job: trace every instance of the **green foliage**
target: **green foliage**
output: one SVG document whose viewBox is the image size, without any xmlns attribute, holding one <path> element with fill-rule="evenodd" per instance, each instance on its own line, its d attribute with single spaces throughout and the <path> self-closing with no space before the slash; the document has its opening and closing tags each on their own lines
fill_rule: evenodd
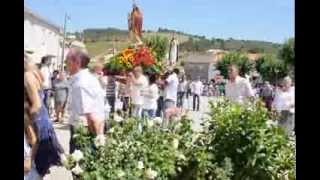
<svg viewBox="0 0 320 180">
<path fill-rule="evenodd" d="M 225 78 L 228 77 L 228 67 L 230 64 L 234 64 L 238 66 L 240 75 L 243 76 L 246 74 L 247 74 L 254 69 L 254 63 L 248 59 L 248 57 L 244 54 L 237 52 L 230 52 L 223 56 L 223 57 L 217 64 L 217 68 Z"/>
<path fill-rule="evenodd" d="M 266 55 L 264 56 L 263 56 L 256 61 L 256 68 L 258 72 L 259 72 L 263 79 L 269 81 L 273 83 L 277 83 L 281 78 L 283 78 L 288 75 L 288 71 L 289 73 L 288 67 L 284 61 L 282 60 L 277 59 L 275 56 L 271 55 Z"/>
<path fill-rule="evenodd" d="M 234 174 L 232 179 L 283 179 L 288 174 L 294 174 L 294 167 L 295 163 L 294 156 L 294 147 L 282 128 L 272 125 L 267 125 L 269 115 L 267 110 L 259 100 L 242 105 L 224 100 L 219 100 L 216 102 L 211 102 L 210 105 L 211 109 L 210 113 L 210 117 L 207 122 L 207 128 L 208 134 L 214 134 L 211 139 L 206 142 L 212 150 L 210 150 L 214 156 L 215 162 L 221 162 L 226 158 L 230 158 Z"/>
<path fill-rule="evenodd" d="M 117 123 L 108 131 L 105 145 L 98 147 L 93 146 L 94 138 L 81 127 L 75 136 L 76 141 L 85 157 L 79 163 L 84 172 L 80 175 L 80 179 L 88 180 L 111 179 L 165 179 L 204 180 L 208 179 L 217 180 L 226 180 L 259 179 L 263 180 L 284 179 L 288 176 L 290 180 L 295 179 L 295 171 L 294 146 L 282 128 L 266 124 L 270 116 L 260 101 L 250 102 L 243 105 L 231 102 L 222 98 L 210 103 L 210 109 L 209 118 L 204 122 L 203 129 L 195 132 L 191 127 L 193 121 L 184 116 L 180 121 L 175 121 L 165 130 L 159 127 L 160 123 L 156 120 L 146 120 L 128 119 L 121 124 Z M 139 131 L 139 122 L 143 125 L 142 131 Z M 157 176 L 149 178 L 152 174 Z"/>
<path fill-rule="evenodd" d="M 200 38 L 196 40 L 191 37 L 190 37 L 188 41 L 181 43 L 180 47 L 182 52 L 183 51 L 205 51 L 211 49 L 222 49 L 226 50 L 237 51 L 241 50 L 241 52 L 258 53 L 268 53 L 275 54 L 278 52 L 280 45 L 278 44 L 268 42 L 260 41 L 247 41 L 231 39 L 227 40 L 220 39 L 216 39 L 212 38 L 211 40 L 203 38 Z"/>
<path fill-rule="evenodd" d="M 294 50 L 295 42 L 294 38 L 291 38 L 285 42 L 282 46 L 279 52 L 279 54 L 280 58 L 284 60 L 285 62 L 286 63 L 291 66 L 294 66 L 295 54 Z"/>
<path fill-rule="evenodd" d="M 156 35 L 157 36 L 152 36 L 148 38 L 144 39 L 144 41 L 148 47 L 153 48 L 151 49 L 155 52 L 155 56 L 158 62 L 160 62 L 165 58 L 168 47 L 169 41 L 167 37 L 158 36 Z"/>
</svg>

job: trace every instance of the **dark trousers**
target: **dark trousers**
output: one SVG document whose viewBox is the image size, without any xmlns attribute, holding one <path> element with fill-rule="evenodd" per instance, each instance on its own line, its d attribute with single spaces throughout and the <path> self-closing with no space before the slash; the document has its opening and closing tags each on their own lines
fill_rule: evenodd
<svg viewBox="0 0 320 180">
<path fill-rule="evenodd" d="M 110 107 L 110 112 L 111 114 L 114 113 L 115 109 L 115 103 L 116 97 L 114 96 L 109 96 L 111 97 L 107 97 L 107 100 Z"/>
<path fill-rule="evenodd" d="M 272 107 L 273 98 L 271 97 L 264 97 L 262 98 L 265 104 L 267 109 L 268 109 L 270 112 L 272 108 L 271 105 Z"/>
<path fill-rule="evenodd" d="M 44 101 L 43 99 L 44 103 L 44 104 L 48 111 L 50 111 L 49 106 L 50 108 L 50 89 L 46 89 L 42 92 L 44 92 Z"/>
<path fill-rule="evenodd" d="M 121 100 L 123 103 L 122 110 L 125 112 L 127 112 L 129 108 L 129 97 L 122 97 Z"/>
<path fill-rule="evenodd" d="M 73 137 L 75 133 L 75 128 L 74 126 L 70 126 L 70 134 L 69 149 L 69 153 L 71 154 L 77 149 L 79 149 L 76 145 Z"/>
<path fill-rule="evenodd" d="M 177 103 L 177 107 L 182 107 L 183 105 L 183 100 L 185 93 L 186 92 L 178 92 Z"/>
<path fill-rule="evenodd" d="M 199 110 L 200 99 L 199 95 L 195 94 L 193 96 L 193 111 L 195 111 L 197 109 L 198 112 Z"/>
<path fill-rule="evenodd" d="M 148 118 L 154 118 L 155 116 L 155 109 L 143 109 L 142 112 L 142 117 L 143 119 Z"/>
<path fill-rule="evenodd" d="M 164 100 L 163 96 L 160 96 L 157 101 L 157 106 L 156 115 L 157 117 L 161 117 L 161 116 L 163 109 L 164 104 Z"/>
<path fill-rule="evenodd" d="M 192 95 L 191 90 L 192 89 L 188 89 L 186 93 L 186 97 L 188 100 L 190 95 L 191 96 Z"/>
</svg>

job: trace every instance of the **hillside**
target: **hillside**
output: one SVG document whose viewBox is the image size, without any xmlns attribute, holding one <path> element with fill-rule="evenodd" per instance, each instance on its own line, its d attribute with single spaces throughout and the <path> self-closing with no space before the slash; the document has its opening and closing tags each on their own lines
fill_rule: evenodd
<svg viewBox="0 0 320 180">
<path fill-rule="evenodd" d="M 143 32 L 143 37 L 147 38 L 154 35 L 165 36 L 170 40 L 174 32 L 180 44 L 180 51 L 194 52 L 205 51 L 209 49 L 217 49 L 233 50 L 249 52 L 268 53 L 277 53 L 280 46 L 280 44 L 273 43 L 269 42 L 249 40 L 236 40 L 231 38 L 226 40 L 216 38 L 208 39 L 204 36 L 193 35 L 173 30 L 162 28 L 160 28 L 156 31 L 152 31 L 148 30 Z M 115 28 L 107 28 L 103 29 L 84 29 L 84 35 L 85 43 L 91 56 L 96 56 L 107 52 L 107 50 L 112 48 L 121 49 L 129 45 L 128 35 L 128 31 Z"/>
</svg>

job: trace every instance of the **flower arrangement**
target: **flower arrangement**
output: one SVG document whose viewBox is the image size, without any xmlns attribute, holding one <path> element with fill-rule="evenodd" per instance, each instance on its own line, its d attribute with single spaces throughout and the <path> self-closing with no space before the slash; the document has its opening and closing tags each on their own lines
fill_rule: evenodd
<svg viewBox="0 0 320 180">
<path fill-rule="evenodd" d="M 154 52 L 151 48 L 144 46 L 139 46 L 135 48 L 130 47 L 123 50 L 119 53 L 110 59 L 105 65 L 106 69 L 110 70 L 114 72 L 119 72 L 123 70 L 129 70 L 133 68 L 133 67 L 137 65 L 141 65 L 146 71 L 150 71 L 153 72 L 158 71 L 161 67 L 161 63 L 159 63 L 155 57 L 156 52 Z"/>
</svg>

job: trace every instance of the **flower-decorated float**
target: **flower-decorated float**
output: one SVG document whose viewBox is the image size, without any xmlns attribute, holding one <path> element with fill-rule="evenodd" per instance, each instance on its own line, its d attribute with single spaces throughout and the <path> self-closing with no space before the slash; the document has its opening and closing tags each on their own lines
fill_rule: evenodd
<svg viewBox="0 0 320 180">
<path fill-rule="evenodd" d="M 121 72 L 125 71 L 129 71 L 135 66 L 139 65 L 143 67 L 145 73 L 159 73 L 163 69 L 161 59 L 157 59 L 156 56 L 157 51 L 155 51 L 151 48 L 144 45 L 139 45 L 135 47 L 129 47 L 125 49 L 124 49 L 114 56 L 107 60 L 106 59 L 105 66 L 106 70 L 109 71 L 113 72 L 114 74 L 118 74 Z"/>
</svg>

